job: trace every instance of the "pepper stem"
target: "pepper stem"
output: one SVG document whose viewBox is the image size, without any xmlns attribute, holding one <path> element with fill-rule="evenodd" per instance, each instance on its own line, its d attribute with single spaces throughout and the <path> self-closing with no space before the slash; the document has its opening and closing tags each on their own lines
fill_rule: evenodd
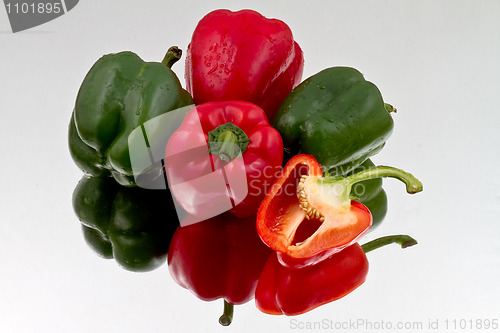
<svg viewBox="0 0 500 333">
<path fill-rule="evenodd" d="M 228 326 L 232 323 L 234 310 L 234 305 L 224 300 L 224 311 L 220 318 L 219 319 L 219 323 L 223 326 Z"/>
<path fill-rule="evenodd" d="M 327 176 L 318 178 L 318 182 L 324 186 L 324 189 L 327 189 L 334 195 L 331 197 L 332 201 L 332 205 L 334 203 L 340 207 L 348 208 L 351 200 L 356 200 L 359 199 L 351 195 L 352 186 L 357 183 L 365 180 L 384 177 L 392 177 L 400 180 L 406 184 L 406 191 L 411 194 L 419 192 L 423 190 L 423 186 L 421 182 L 411 174 L 399 169 L 387 166 L 375 166 L 345 177 L 337 177 Z"/>
<path fill-rule="evenodd" d="M 233 158 L 237 156 L 239 152 L 239 148 L 237 145 L 237 136 L 233 132 L 228 130 L 229 131 L 222 132 L 219 136 L 219 140 L 222 144 L 219 150 L 219 156 L 222 160 L 226 162 L 230 162 Z"/>
<path fill-rule="evenodd" d="M 173 64 L 177 62 L 181 58 L 182 54 L 182 50 L 180 49 L 176 46 L 171 46 L 168 50 L 166 54 L 161 62 L 163 64 L 170 68 L 171 68 Z"/>
<path fill-rule="evenodd" d="M 230 162 L 245 151 L 250 141 L 245 132 L 235 125 L 230 122 L 220 125 L 208 133 L 209 139 L 210 154 L 218 155 L 220 159 L 226 162 Z"/>
<path fill-rule="evenodd" d="M 406 235 L 392 235 L 388 236 L 385 236 L 371 241 L 361 246 L 364 252 L 367 253 L 371 251 L 379 248 L 393 243 L 397 243 L 403 248 L 409 247 L 417 244 L 416 240 L 410 236 Z"/>
<path fill-rule="evenodd" d="M 385 108 L 388 113 L 396 113 L 397 111 L 397 109 L 390 104 L 386 103 L 384 103 Z"/>
<path fill-rule="evenodd" d="M 406 191 L 411 194 L 417 193 L 423 190 L 423 184 L 415 177 L 411 174 L 402 170 L 393 167 L 387 166 L 375 166 L 359 172 L 344 178 L 351 186 L 361 181 L 369 179 L 387 177 L 395 178 L 405 183 L 406 187 Z"/>
</svg>

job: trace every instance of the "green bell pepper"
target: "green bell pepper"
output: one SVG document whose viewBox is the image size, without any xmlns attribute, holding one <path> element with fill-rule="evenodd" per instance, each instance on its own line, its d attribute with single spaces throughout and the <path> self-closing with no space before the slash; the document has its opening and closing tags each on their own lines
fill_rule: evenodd
<svg viewBox="0 0 500 333">
<path fill-rule="evenodd" d="M 161 63 L 145 62 L 135 54 L 127 51 L 103 56 L 95 63 L 86 76 L 80 88 L 71 120 L 69 130 L 69 144 L 71 156 L 75 162 L 86 174 L 97 175 L 111 174 L 120 184 L 127 186 L 136 186 L 129 155 L 128 136 L 133 130 L 147 121 L 169 111 L 193 104 L 193 100 L 188 92 L 182 88 L 181 83 L 170 68 L 181 57 L 181 51 L 175 47 L 171 47 Z"/>
<path fill-rule="evenodd" d="M 363 203 L 371 212 L 373 221 L 370 230 L 371 231 L 380 225 L 386 214 L 388 209 L 387 195 L 386 194 L 382 187 L 383 182 L 381 177 L 362 181 L 357 183 L 351 188 L 351 196 L 358 198 L 356 201 Z M 354 174 L 375 166 L 373 162 L 369 159 L 368 159 L 349 174 Z"/>
<path fill-rule="evenodd" d="M 294 89 L 283 102 L 274 119 L 273 125 L 282 135 L 285 151 L 291 156 L 301 153 L 313 155 L 318 162 L 332 175 L 343 175 L 353 170 L 367 159 L 381 150 L 393 130 L 393 121 L 389 111 L 395 111 L 390 105 L 384 104 L 381 94 L 374 84 L 365 80 L 360 72 L 355 69 L 347 67 L 334 67 L 326 69 L 307 79 Z"/>
<path fill-rule="evenodd" d="M 120 266 L 127 270 L 134 271 L 150 271 L 162 265 L 166 260 L 170 242 L 179 223 L 169 190 L 150 190 L 120 186 L 112 177 L 105 176 L 93 177 L 84 176 L 78 184 L 73 193 L 73 208 L 82 225 L 84 237 L 88 245 L 99 255 L 104 258 L 114 258 Z"/>
</svg>

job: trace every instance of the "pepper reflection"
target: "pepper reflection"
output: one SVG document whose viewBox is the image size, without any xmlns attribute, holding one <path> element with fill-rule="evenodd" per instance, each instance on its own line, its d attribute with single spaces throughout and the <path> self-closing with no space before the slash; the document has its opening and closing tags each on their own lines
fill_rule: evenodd
<svg viewBox="0 0 500 333">
<path fill-rule="evenodd" d="M 225 311 L 220 320 L 221 324 L 226 325 L 230 324 L 232 313 L 232 305 L 244 304 L 254 298 L 257 282 L 263 267 L 272 251 L 260 240 L 255 227 L 256 217 L 236 218 L 229 213 L 225 213 L 199 223 L 189 224 L 190 215 L 186 217 L 181 224 L 186 226 L 178 228 L 173 237 L 169 251 L 168 266 L 173 279 L 181 286 L 189 290 L 198 298 L 205 301 L 212 301 L 221 298 L 225 300 Z"/>
<path fill-rule="evenodd" d="M 364 252 L 360 245 L 356 243 L 341 251 L 310 265 L 305 265 L 286 264 L 278 253 L 270 256 L 260 277 L 255 296 L 256 305 L 259 310 L 267 314 L 292 316 L 305 313 L 313 309 L 343 297 L 352 292 L 365 281 L 368 271 L 368 261 Z"/>
<path fill-rule="evenodd" d="M 405 248 L 416 245 L 418 241 L 407 235 L 391 235 L 375 239 L 361 246 L 357 243 L 353 244 L 339 252 L 329 255 L 328 251 L 316 255 L 310 258 L 300 259 L 290 257 L 282 253 L 274 253 L 270 255 L 259 279 L 255 294 L 256 307 L 262 312 L 268 314 L 293 316 L 306 313 L 318 307 L 339 299 L 351 293 L 366 281 L 369 265 L 365 254 L 381 247 L 396 243 Z"/>
<path fill-rule="evenodd" d="M 169 245 L 174 232 L 179 224 L 176 212 L 169 191 L 163 190 L 149 190 L 138 188 L 130 188 L 121 186 L 111 177 L 90 177 L 84 176 L 77 185 L 73 193 L 73 208 L 82 225 L 83 235 L 88 245 L 100 256 L 108 259 L 113 257 L 121 267 L 129 271 L 142 272 L 154 270 L 166 262 Z"/>
</svg>

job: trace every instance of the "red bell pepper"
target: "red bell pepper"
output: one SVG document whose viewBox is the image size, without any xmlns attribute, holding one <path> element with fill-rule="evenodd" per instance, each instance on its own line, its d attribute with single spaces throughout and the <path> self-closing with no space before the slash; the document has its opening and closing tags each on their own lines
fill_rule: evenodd
<svg viewBox="0 0 500 333">
<path fill-rule="evenodd" d="M 186 220 L 181 225 L 189 224 L 190 225 L 178 227 L 172 239 L 168 254 L 168 265 L 171 275 L 179 285 L 189 290 L 200 299 L 206 301 L 211 301 L 222 298 L 229 304 L 243 304 L 253 299 L 258 279 L 271 250 L 260 241 L 255 229 L 255 216 L 243 219 L 236 218 L 227 213 L 199 223 L 191 224 Z M 189 221 L 192 217 L 186 216 Z"/>
<path fill-rule="evenodd" d="M 322 176 L 321 165 L 310 155 L 297 155 L 290 159 L 284 168 L 281 176 L 275 181 L 259 208 L 257 219 L 257 231 L 263 242 L 276 251 L 281 252 L 292 258 L 307 258 L 328 250 L 328 255 L 340 251 L 356 242 L 367 232 L 373 220 L 370 211 L 362 204 L 352 200 L 357 199 L 350 196 L 351 188 L 354 184 L 367 179 L 383 177 L 393 177 L 405 182 L 408 193 L 415 193 L 422 190 L 422 184 L 412 175 L 401 170 L 385 166 L 372 167 L 346 177 L 340 177 Z"/>
<path fill-rule="evenodd" d="M 283 145 L 279 133 L 271 127 L 263 110 L 253 103 L 238 101 L 229 101 L 225 102 L 210 102 L 199 105 L 188 112 L 181 125 L 168 141 L 166 149 L 165 167 L 171 191 L 180 206 L 190 214 L 197 216 L 202 220 L 215 216 L 228 210 L 237 217 L 256 215 L 259 205 L 281 168 L 283 156 Z"/>
<path fill-rule="evenodd" d="M 196 104 L 212 101 L 235 100 L 242 100 L 252 102 L 262 107 L 271 122 L 281 103 L 294 87 L 300 83 L 303 71 L 303 54 L 299 46 L 294 40 L 290 28 L 282 21 L 275 19 L 268 19 L 253 10 L 244 10 L 233 12 L 226 10 L 216 10 L 206 15 L 198 24 L 187 49 L 186 64 L 186 73 L 187 89 L 193 97 Z"/>
<path fill-rule="evenodd" d="M 276 254 L 270 256 L 263 270 L 256 289 L 255 298 L 257 308 L 264 313 L 278 315 L 284 314 L 290 316 L 302 314 L 322 305 L 343 297 L 351 292 L 364 282 L 368 273 L 368 261 L 361 247 L 356 243 L 341 251 L 313 265 L 300 268 L 289 267 L 280 263 Z"/>
<path fill-rule="evenodd" d="M 397 242 L 404 248 L 418 243 L 412 238 L 405 235 L 395 235 L 380 238 L 361 246 L 356 243 L 346 248 L 342 251 L 322 260 L 315 260 L 315 264 L 309 265 L 302 263 L 301 267 L 287 265 L 279 257 L 279 253 L 273 253 L 269 258 L 260 276 L 255 293 L 255 301 L 258 309 L 267 314 L 292 316 L 302 314 L 327 303 L 340 299 L 353 291 L 366 280 L 369 265 L 365 253 L 382 246 Z"/>
</svg>

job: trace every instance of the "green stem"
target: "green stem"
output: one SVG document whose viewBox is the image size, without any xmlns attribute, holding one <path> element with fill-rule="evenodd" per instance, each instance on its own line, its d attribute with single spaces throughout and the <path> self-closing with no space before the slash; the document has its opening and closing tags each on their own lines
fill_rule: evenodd
<svg viewBox="0 0 500 333">
<path fill-rule="evenodd" d="M 376 178 L 389 177 L 398 179 L 406 184 L 406 191 L 411 194 L 417 193 L 423 190 L 423 186 L 421 182 L 415 177 L 411 174 L 402 170 L 393 167 L 387 166 L 375 166 L 362 171 L 344 178 L 351 186 L 359 182 L 364 180 Z"/>
<path fill-rule="evenodd" d="M 218 155 L 220 159 L 226 162 L 230 162 L 245 151 L 250 141 L 248 137 L 243 130 L 230 122 L 219 126 L 213 130 L 208 132 L 210 154 Z"/>
<path fill-rule="evenodd" d="M 224 311 L 220 318 L 219 319 L 219 323 L 223 326 L 228 326 L 232 323 L 234 310 L 234 305 L 224 300 Z"/>
<path fill-rule="evenodd" d="M 387 112 L 390 113 L 396 113 L 397 111 L 397 109 L 390 104 L 386 103 L 384 105 Z"/>
<path fill-rule="evenodd" d="M 170 68 L 171 68 L 173 64 L 177 62 L 181 58 L 182 54 L 182 50 L 180 49 L 176 46 L 171 46 L 168 50 L 166 54 L 161 62 L 163 64 Z"/>
<path fill-rule="evenodd" d="M 237 144 L 238 137 L 232 131 L 228 130 L 221 133 L 218 138 L 218 143 L 222 143 L 220 147 L 218 155 L 219 155 L 220 159 L 226 162 L 229 162 L 239 154 L 239 148 Z"/>
<path fill-rule="evenodd" d="M 332 205 L 334 197 L 337 205 L 343 206 L 352 200 L 357 200 L 358 198 L 351 196 L 351 190 L 353 185 L 362 181 L 375 178 L 390 177 L 398 179 L 406 184 L 406 191 L 411 194 L 419 192 L 423 190 L 423 186 L 421 182 L 411 174 L 402 170 L 388 166 L 375 166 L 345 177 L 339 177 L 327 176 L 318 178 L 318 182 L 327 188 L 331 189 L 332 197 Z"/>
<path fill-rule="evenodd" d="M 417 241 L 413 238 L 407 235 L 392 235 L 390 236 L 380 237 L 361 246 L 365 253 L 367 253 L 371 251 L 379 248 L 393 243 L 397 243 L 403 248 L 409 247 L 417 244 Z"/>
</svg>

